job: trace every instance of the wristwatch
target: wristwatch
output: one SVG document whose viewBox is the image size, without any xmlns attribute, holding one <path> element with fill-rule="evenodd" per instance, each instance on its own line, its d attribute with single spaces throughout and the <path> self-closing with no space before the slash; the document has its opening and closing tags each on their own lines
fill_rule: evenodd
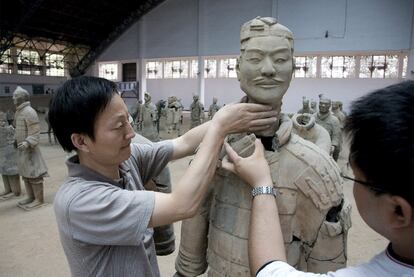
<svg viewBox="0 0 414 277">
<path fill-rule="evenodd" d="M 265 194 L 270 194 L 276 197 L 277 193 L 277 189 L 272 186 L 259 186 L 261 187 L 256 187 L 252 189 L 252 197 L 254 197 L 258 195 Z"/>
</svg>

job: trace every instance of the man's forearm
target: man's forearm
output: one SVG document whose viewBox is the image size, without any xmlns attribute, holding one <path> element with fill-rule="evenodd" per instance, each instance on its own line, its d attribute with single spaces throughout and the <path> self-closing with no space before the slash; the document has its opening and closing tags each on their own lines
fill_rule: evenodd
<svg viewBox="0 0 414 277">
<path fill-rule="evenodd" d="M 249 232 L 249 256 L 250 268 L 252 276 L 256 275 L 257 270 L 266 263 L 273 260 L 286 261 L 286 256 L 284 246 L 284 242 L 282 234 L 276 201 L 273 195 L 258 195 L 253 198 Z"/>
</svg>

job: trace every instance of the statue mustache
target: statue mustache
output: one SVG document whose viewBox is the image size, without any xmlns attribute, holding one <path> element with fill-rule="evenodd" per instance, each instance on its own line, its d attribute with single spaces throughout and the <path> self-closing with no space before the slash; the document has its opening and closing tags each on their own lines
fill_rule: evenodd
<svg viewBox="0 0 414 277">
<path fill-rule="evenodd" d="M 285 82 L 285 81 L 281 79 L 276 77 L 270 78 L 265 78 L 261 76 L 253 79 L 253 83 L 256 85 L 265 84 L 277 84 Z"/>
</svg>

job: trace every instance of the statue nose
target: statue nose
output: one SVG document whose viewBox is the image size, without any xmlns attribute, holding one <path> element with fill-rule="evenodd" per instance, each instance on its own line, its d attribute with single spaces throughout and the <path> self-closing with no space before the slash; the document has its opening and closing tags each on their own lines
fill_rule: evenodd
<svg viewBox="0 0 414 277">
<path fill-rule="evenodd" d="M 274 67 L 272 62 L 269 57 L 266 57 L 263 62 L 264 63 L 262 69 L 261 68 L 262 75 L 263 75 L 267 77 L 273 77 L 276 73 L 276 71 Z"/>
</svg>

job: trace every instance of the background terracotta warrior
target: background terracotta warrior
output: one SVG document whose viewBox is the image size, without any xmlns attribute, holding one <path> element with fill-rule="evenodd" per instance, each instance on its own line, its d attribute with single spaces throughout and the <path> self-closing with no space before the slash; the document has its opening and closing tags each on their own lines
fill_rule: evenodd
<svg viewBox="0 0 414 277">
<path fill-rule="evenodd" d="M 310 106 L 309 100 L 304 97 L 303 96 L 302 104 L 302 108 L 297 112 L 298 114 L 302 113 L 306 113 L 311 114 L 315 113 L 315 112 Z"/>
<path fill-rule="evenodd" d="M 341 130 L 341 132 L 345 123 L 346 118 L 345 114 L 341 111 L 340 106 L 340 102 L 338 101 L 332 101 L 331 111 L 334 116 L 339 120 Z"/>
<path fill-rule="evenodd" d="M 208 113 L 208 119 L 210 119 L 211 120 L 216 112 L 221 108 L 220 105 L 217 104 L 218 100 L 218 98 L 217 97 L 213 97 L 213 103 L 210 105 Z"/>
<path fill-rule="evenodd" d="M 323 272 L 346 266 L 346 239 L 349 226 L 349 205 L 343 203 L 342 182 L 337 165 L 329 156 L 312 143 L 307 141 L 292 133 L 292 121 L 280 112 L 279 121 L 265 131 L 249 135 L 245 134 L 232 135 L 227 138 L 228 142 L 240 156 L 247 156 L 253 152 L 255 136 L 260 138 L 266 149 L 265 155 L 271 168 L 273 184 L 278 190 L 277 200 L 286 248 L 289 263 L 301 269 L 316 272 Z M 251 204 L 251 188 L 232 173 L 219 169 L 214 177 L 211 190 L 197 216 L 182 223 L 180 250 L 176 262 L 177 275 L 194 276 L 201 274 L 209 265 L 209 276 L 250 276 L 247 248 L 248 233 Z M 247 95 L 246 102 L 261 103 L 271 105 L 275 111 L 280 111 L 283 97 L 289 86 L 293 71 L 293 37 L 291 32 L 273 18 L 256 18 L 244 24 L 241 30 L 241 52 L 236 69 L 241 88 Z"/>
<path fill-rule="evenodd" d="M 341 126 L 339 120 L 332 114 L 330 110 L 331 104 L 331 100 L 321 95 L 319 102 L 319 111 L 315 115 L 316 123 L 320 125 L 325 128 L 328 132 L 330 136 L 332 145 L 331 152 L 334 159 L 336 161 L 338 160 L 341 149 L 342 140 L 341 133 Z"/>
<path fill-rule="evenodd" d="M 2 176 L 4 187 L 4 192 L 0 193 L 0 197 L 3 199 L 8 199 L 14 196 L 19 196 L 21 192 L 20 180 L 20 176 L 18 175 L 17 158 L 17 151 L 14 146 L 15 135 L 15 131 L 12 125 L 8 125 L 6 114 L 0 111 L 0 173 Z"/>
<path fill-rule="evenodd" d="M 39 119 L 37 113 L 30 105 L 28 92 L 22 88 L 18 86 L 13 94 L 13 101 L 16 107 L 15 121 L 16 131 L 16 143 L 18 151 L 18 165 L 19 173 L 22 177 L 25 185 L 27 196 L 25 200 L 19 202 L 20 206 L 26 209 L 30 209 L 42 205 L 44 201 L 43 196 L 43 177 L 47 176 L 47 168 L 44 160 L 42 156 L 38 145 L 40 137 L 40 128 Z"/>
<path fill-rule="evenodd" d="M 199 97 L 198 95 L 194 95 L 192 105 L 191 103 L 190 108 L 191 116 L 190 114 L 191 119 L 191 123 L 190 128 L 191 129 L 201 124 L 204 119 L 204 106 L 199 101 Z"/>
<path fill-rule="evenodd" d="M 141 106 L 140 115 L 139 117 L 141 129 L 140 134 L 146 138 L 152 141 L 159 141 L 159 137 L 157 129 L 157 124 L 158 118 L 157 109 L 155 105 L 151 102 L 151 98 L 150 94 L 146 92 L 144 96 L 145 103 Z"/>
<path fill-rule="evenodd" d="M 168 102 L 166 110 L 167 112 L 167 132 L 170 133 L 174 130 L 177 131 L 177 136 L 181 135 L 181 122 L 183 106 L 176 96 L 169 96 L 168 98 Z"/>
</svg>

